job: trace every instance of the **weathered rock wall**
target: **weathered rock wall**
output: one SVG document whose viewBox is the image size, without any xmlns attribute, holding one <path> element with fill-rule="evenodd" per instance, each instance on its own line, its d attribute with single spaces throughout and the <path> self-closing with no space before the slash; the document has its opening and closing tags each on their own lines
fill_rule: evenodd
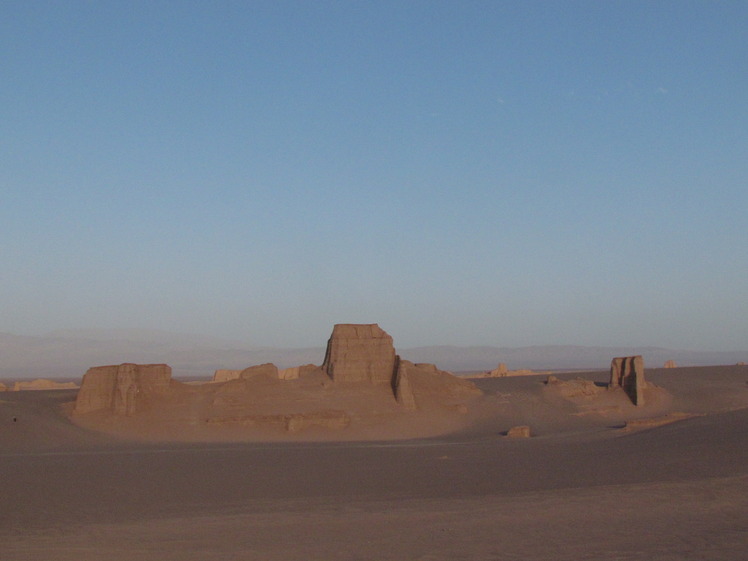
<svg viewBox="0 0 748 561">
<path fill-rule="evenodd" d="M 622 388 L 634 404 L 638 406 L 644 404 L 644 389 L 646 384 L 644 377 L 644 363 L 641 355 L 625 357 L 617 357 L 613 359 L 611 363 L 609 388 L 614 389 L 618 387 Z"/>
<path fill-rule="evenodd" d="M 126 363 L 125 364 L 94 367 L 90 368 L 84 376 L 77 397 L 73 413 L 80 414 L 102 410 L 109 411 L 119 415 L 129 416 L 135 413 L 140 404 L 152 397 L 163 395 L 168 392 L 171 380 L 171 368 L 165 364 L 141 365 Z"/>
<path fill-rule="evenodd" d="M 392 337 L 383 330 L 376 324 L 336 324 L 328 343 L 323 369 L 334 382 L 359 382 L 366 381 L 374 383 L 386 383 L 391 384 L 395 373 L 395 351 Z"/>
</svg>

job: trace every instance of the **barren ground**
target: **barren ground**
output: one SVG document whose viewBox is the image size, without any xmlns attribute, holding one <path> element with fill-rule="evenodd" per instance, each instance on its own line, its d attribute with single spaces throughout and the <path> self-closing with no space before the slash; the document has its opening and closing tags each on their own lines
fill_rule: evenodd
<svg viewBox="0 0 748 561">
<path fill-rule="evenodd" d="M 748 539 L 748 367 L 713 367 L 647 371 L 647 379 L 664 389 L 643 408 L 629 408 L 605 394 L 568 401 L 551 392 L 540 377 L 478 380 L 488 396 L 468 417 L 469 425 L 456 432 L 432 438 L 335 442 L 139 442 L 107 436 L 72 424 L 62 412 L 63 404 L 74 399 L 75 391 L 0 392 L 0 540 L 3 560 L 383 560 L 511 559 L 534 560 L 743 560 Z M 628 419 L 658 417 L 674 412 L 695 415 L 672 423 L 625 431 L 620 429 Z M 510 426 L 529 423 L 536 437 L 510 440 L 502 435 Z M 585 373 L 580 376 L 603 383 L 606 373 Z"/>
</svg>

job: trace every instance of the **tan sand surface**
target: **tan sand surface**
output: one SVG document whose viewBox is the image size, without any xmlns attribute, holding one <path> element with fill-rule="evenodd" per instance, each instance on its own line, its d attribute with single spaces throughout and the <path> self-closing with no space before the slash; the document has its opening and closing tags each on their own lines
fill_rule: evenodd
<svg viewBox="0 0 748 561">
<path fill-rule="evenodd" d="M 745 367 L 647 370 L 647 378 L 665 392 L 643 408 L 629 407 L 607 393 L 573 402 L 550 392 L 542 377 L 500 378 L 478 381 L 487 394 L 485 403 L 469 415 L 473 425 L 439 437 L 393 441 L 189 443 L 146 443 L 121 440 L 76 426 L 67 419 L 64 405 L 74 398 L 74 391 L 4 393 L 0 398 L 0 541 L 3 560 L 318 560 L 436 560 L 459 559 L 600 560 L 745 560 L 748 526 L 748 371 Z M 678 422 L 627 433 L 619 430 L 627 420 L 653 418 L 677 411 L 696 416 Z M 531 425 L 534 437 L 510 440 L 501 434 L 511 426 Z M 604 383 L 604 373 L 585 373 L 584 377 Z"/>
</svg>

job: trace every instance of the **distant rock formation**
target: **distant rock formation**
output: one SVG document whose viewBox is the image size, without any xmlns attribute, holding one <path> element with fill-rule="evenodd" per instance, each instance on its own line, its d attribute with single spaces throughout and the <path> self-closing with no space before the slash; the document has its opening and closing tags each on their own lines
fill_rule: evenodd
<svg viewBox="0 0 748 561">
<path fill-rule="evenodd" d="M 327 345 L 326 353 L 322 368 L 334 382 L 360 382 L 383 383 L 391 384 L 395 373 L 395 364 L 396 360 L 392 337 L 383 330 L 376 324 L 336 324 Z"/>
<path fill-rule="evenodd" d="M 502 377 L 507 376 L 508 372 L 507 367 L 505 363 L 499 363 L 497 367 L 489 372 L 488 375 L 490 377 Z"/>
<path fill-rule="evenodd" d="M 32 381 L 16 381 L 13 387 L 13 391 L 42 390 L 54 390 L 77 389 L 78 385 L 73 382 L 57 382 L 46 379 L 36 379 Z"/>
<path fill-rule="evenodd" d="M 516 426 L 511 428 L 507 431 L 506 436 L 512 438 L 529 438 L 531 435 L 531 430 L 529 426 L 523 426 Z"/>
<path fill-rule="evenodd" d="M 7 387 L 4 383 L 0 382 L 0 391 L 7 391 L 8 388 Z"/>
<path fill-rule="evenodd" d="M 242 371 L 242 370 L 221 369 L 217 369 L 214 373 L 212 381 L 217 382 L 224 382 L 235 379 L 238 379 Z"/>
<path fill-rule="evenodd" d="M 117 415 L 131 416 L 141 407 L 147 404 L 150 399 L 167 393 L 171 382 L 171 368 L 165 364 L 140 365 L 128 363 L 117 365 L 91 367 L 84 376 L 76 400 L 73 414 L 78 415 L 101 410 L 108 411 Z"/>
<path fill-rule="evenodd" d="M 278 375 L 281 380 L 293 380 L 298 379 L 307 374 L 313 371 L 315 371 L 320 367 L 313 364 L 308 364 L 304 365 L 288 368 L 284 369 L 279 369 Z"/>
<path fill-rule="evenodd" d="M 238 378 L 245 379 L 249 379 L 257 377 L 264 377 L 276 380 L 279 379 L 279 371 L 275 364 L 268 363 L 249 367 L 241 371 Z"/>
<path fill-rule="evenodd" d="M 664 364 L 664 368 L 668 369 L 671 368 L 676 368 L 677 366 L 675 361 L 671 359 L 672 360 L 667 360 Z"/>
<path fill-rule="evenodd" d="M 622 388 L 636 406 L 640 406 L 644 404 L 644 399 L 643 390 L 645 386 L 644 373 L 644 363 L 641 355 L 636 356 L 620 357 L 614 358 L 611 363 L 609 389 Z"/>
</svg>

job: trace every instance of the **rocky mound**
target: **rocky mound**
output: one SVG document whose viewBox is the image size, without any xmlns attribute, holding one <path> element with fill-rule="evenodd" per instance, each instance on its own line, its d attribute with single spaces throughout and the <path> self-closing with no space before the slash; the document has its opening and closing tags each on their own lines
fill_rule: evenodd
<svg viewBox="0 0 748 561">
<path fill-rule="evenodd" d="M 339 433 L 344 430 L 353 438 L 380 438 L 384 435 L 420 436 L 454 429 L 460 424 L 471 400 L 483 393 L 471 383 L 428 364 L 414 364 L 397 356 L 390 336 L 375 324 L 341 324 L 334 327 L 322 366 L 307 365 L 281 370 L 269 363 L 238 370 L 217 370 L 210 383 L 186 385 L 171 379 L 171 369 L 166 365 L 145 365 L 127 364 L 91 368 L 85 375 L 73 412 L 76 422 L 89 427 L 130 434 L 147 433 L 155 438 L 204 439 L 251 439 L 265 435 Z"/>
</svg>

